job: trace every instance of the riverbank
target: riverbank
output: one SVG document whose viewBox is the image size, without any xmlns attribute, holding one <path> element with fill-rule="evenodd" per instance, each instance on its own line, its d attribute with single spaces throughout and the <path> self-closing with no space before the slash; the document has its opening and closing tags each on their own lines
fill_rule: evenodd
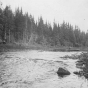
<svg viewBox="0 0 88 88">
<path fill-rule="evenodd" d="M 35 45 L 31 44 L 27 46 L 15 44 L 0 44 L 0 52 L 3 52 L 17 50 L 38 50 L 51 51 L 57 52 L 60 51 L 66 52 L 66 51 L 70 52 L 71 51 L 88 51 L 88 47 L 73 47 L 59 46 L 54 47 L 56 46 L 45 46 L 37 44 L 33 44 Z"/>
<path fill-rule="evenodd" d="M 76 66 L 82 70 L 78 72 L 79 74 L 77 75 L 84 76 L 87 80 L 88 78 L 88 52 L 84 53 L 82 53 L 82 54 L 78 56 L 78 60 Z"/>
</svg>

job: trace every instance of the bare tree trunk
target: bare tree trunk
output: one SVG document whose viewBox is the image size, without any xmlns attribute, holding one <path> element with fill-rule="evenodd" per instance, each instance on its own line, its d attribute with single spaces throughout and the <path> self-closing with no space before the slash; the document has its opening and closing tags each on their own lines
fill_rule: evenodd
<svg viewBox="0 0 88 88">
<path fill-rule="evenodd" d="M 6 41 L 6 28 L 5 30 L 4 37 L 4 41 Z"/>
<path fill-rule="evenodd" d="M 27 18 L 26 16 L 25 27 L 25 28 L 23 32 L 23 42 L 26 43 L 27 43 L 27 35 L 28 37 L 27 33 L 28 35 L 27 30 Z"/>
<path fill-rule="evenodd" d="M 10 28 L 9 30 L 9 44 L 11 39 L 10 38 L 11 38 L 10 35 Z"/>
</svg>

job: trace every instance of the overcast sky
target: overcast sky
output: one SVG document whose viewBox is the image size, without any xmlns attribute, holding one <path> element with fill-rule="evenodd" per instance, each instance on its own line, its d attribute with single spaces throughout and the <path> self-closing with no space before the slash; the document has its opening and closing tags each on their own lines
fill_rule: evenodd
<svg viewBox="0 0 88 88">
<path fill-rule="evenodd" d="M 46 20 L 52 23 L 50 24 L 53 24 L 55 18 L 56 23 L 57 22 L 62 23 L 64 19 L 66 22 L 70 22 L 73 25 L 78 25 L 81 30 L 83 31 L 87 31 L 88 29 L 88 0 L 1 0 L 1 1 L 3 4 L 3 9 L 6 5 L 10 5 L 13 11 L 15 11 L 15 8 L 19 7 L 18 6 L 23 8 L 23 11 L 33 15 L 35 19 L 38 19 L 39 16 L 42 16 L 44 20 Z"/>
</svg>

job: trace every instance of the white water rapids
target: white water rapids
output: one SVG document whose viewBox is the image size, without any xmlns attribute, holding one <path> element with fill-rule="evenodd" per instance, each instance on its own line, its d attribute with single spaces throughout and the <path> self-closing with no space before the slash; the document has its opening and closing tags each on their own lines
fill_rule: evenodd
<svg viewBox="0 0 88 88">
<path fill-rule="evenodd" d="M 76 61 L 78 60 L 68 59 L 70 58 L 65 59 L 63 58 L 59 58 L 62 57 L 66 55 L 79 54 L 81 53 L 79 52 L 56 52 L 42 51 L 33 50 L 29 51 L 23 51 L 11 52 L 7 52 L 3 54 L 0 54 L 0 88 L 88 88 L 88 83 L 86 79 L 82 77 L 78 77 L 77 75 L 73 74 L 73 72 L 78 70 L 80 69 L 76 68 Z M 59 67 L 62 67 L 67 69 L 71 74 L 67 76 L 62 78 L 57 75 L 57 73 L 56 73 Z"/>
</svg>

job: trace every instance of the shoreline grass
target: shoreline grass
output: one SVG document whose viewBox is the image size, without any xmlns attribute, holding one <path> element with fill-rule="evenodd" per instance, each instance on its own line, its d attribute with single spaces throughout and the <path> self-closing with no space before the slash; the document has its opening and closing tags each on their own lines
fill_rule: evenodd
<svg viewBox="0 0 88 88">
<path fill-rule="evenodd" d="M 84 76 L 87 80 L 88 78 L 88 52 L 84 53 L 83 52 L 80 56 L 79 54 L 78 60 L 76 65 L 78 69 L 79 68 L 82 70 L 78 72 L 79 74 L 77 75 Z"/>
<path fill-rule="evenodd" d="M 8 51 L 19 50 L 42 50 L 46 51 L 59 52 L 57 51 L 66 52 L 72 52 L 77 51 L 75 52 L 80 51 L 87 51 L 88 49 L 88 47 L 70 47 L 70 48 L 66 46 L 47 46 L 36 44 L 23 45 L 19 44 L 0 44 L 0 52 Z"/>
</svg>

